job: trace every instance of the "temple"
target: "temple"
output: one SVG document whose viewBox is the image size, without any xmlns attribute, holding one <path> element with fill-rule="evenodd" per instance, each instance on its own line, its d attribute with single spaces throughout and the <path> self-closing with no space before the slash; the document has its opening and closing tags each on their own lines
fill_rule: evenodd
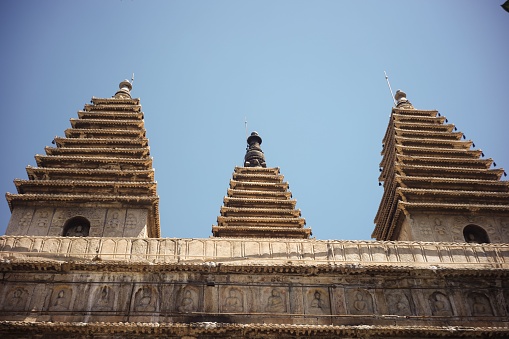
<svg viewBox="0 0 509 339">
<path fill-rule="evenodd" d="M 36 155 L 37 167 L 27 167 L 28 180 L 15 180 L 17 193 L 5 195 L 12 212 L 6 235 L 0 237 L 0 338 L 59 338 L 265 338 L 501 338 L 509 337 L 509 183 L 500 179 L 505 170 L 492 168 L 492 159 L 482 159 L 482 153 L 436 111 L 415 109 L 401 90 L 397 92 L 383 143 L 379 180 L 385 189 L 375 220 L 374 241 L 321 240 L 313 238 L 278 168 L 267 166 L 260 135 L 254 131 L 248 138 L 243 167 L 236 167 L 216 225 L 212 226 L 212 237 L 180 238 L 160 238 L 159 203 L 140 101 L 131 97 L 132 83 L 124 80 L 113 98 L 92 98 L 62 137 L 54 138 L 55 147 L 46 147 L 46 155 Z"/>
</svg>

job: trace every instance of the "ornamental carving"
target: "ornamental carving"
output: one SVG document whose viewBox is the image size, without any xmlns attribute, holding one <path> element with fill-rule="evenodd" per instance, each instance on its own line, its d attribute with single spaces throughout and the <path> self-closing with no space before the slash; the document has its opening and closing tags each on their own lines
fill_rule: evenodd
<svg viewBox="0 0 509 339">
<path fill-rule="evenodd" d="M 280 289 L 275 288 L 271 290 L 269 297 L 268 297 L 266 302 L 265 311 L 271 313 L 286 312 L 286 304 L 285 295 L 284 291 Z"/>
<path fill-rule="evenodd" d="M 412 315 L 412 311 L 409 298 L 403 291 L 399 291 L 386 292 L 386 299 L 388 307 L 390 314 L 405 316 Z"/>
<path fill-rule="evenodd" d="M 356 315 L 374 314 L 374 305 L 373 298 L 371 294 L 368 290 L 362 289 L 357 289 L 348 293 L 347 299 L 349 307 L 349 313 Z"/>
<path fill-rule="evenodd" d="M 322 289 L 313 289 L 308 292 L 308 299 L 309 305 L 308 309 L 310 313 L 315 314 L 330 314 L 330 309 L 328 301 L 328 294 L 326 290 Z"/>
<path fill-rule="evenodd" d="M 143 286 L 136 291 L 135 298 L 135 303 L 134 305 L 135 311 L 151 312 L 156 310 L 156 306 L 157 296 L 152 286 Z"/>
<path fill-rule="evenodd" d="M 29 294 L 27 290 L 21 287 L 17 286 L 18 287 L 11 288 L 7 294 L 2 307 L 4 310 L 15 311 L 20 311 L 24 310 L 29 296 Z"/>
<path fill-rule="evenodd" d="M 64 311 L 69 310 L 72 295 L 72 291 L 70 288 L 66 287 L 58 287 L 53 289 L 52 297 L 50 303 L 49 309 L 53 311 Z"/>
<path fill-rule="evenodd" d="M 470 310 L 472 316 L 492 316 L 494 315 L 492 306 L 489 297 L 485 293 L 481 292 L 470 292 L 467 296 L 468 303 Z"/>
<path fill-rule="evenodd" d="M 221 309 L 225 312 L 236 313 L 244 311 L 244 294 L 240 289 L 236 288 L 227 288 L 224 293 L 225 297 L 223 297 L 224 302 Z"/>
<path fill-rule="evenodd" d="M 111 288 L 107 286 L 102 286 L 96 289 L 94 298 L 95 302 L 92 308 L 94 310 L 105 311 L 112 310 L 114 305 L 115 293 L 112 288 Z"/>
<path fill-rule="evenodd" d="M 433 316 L 451 316 L 453 315 L 451 303 L 447 295 L 441 292 L 435 292 L 430 295 L 428 299 Z"/>
<path fill-rule="evenodd" d="M 198 295 L 197 291 L 193 288 L 189 287 L 185 288 L 184 288 L 180 291 L 181 293 L 180 300 L 178 304 L 178 308 L 177 308 L 179 312 L 186 313 L 194 312 L 197 310 L 198 300 Z"/>
</svg>

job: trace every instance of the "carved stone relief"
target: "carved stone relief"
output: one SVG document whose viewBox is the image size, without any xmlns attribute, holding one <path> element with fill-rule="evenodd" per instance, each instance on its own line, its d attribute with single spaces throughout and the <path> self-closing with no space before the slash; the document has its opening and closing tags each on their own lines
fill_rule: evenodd
<svg viewBox="0 0 509 339">
<path fill-rule="evenodd" d="M 25 309 L 29 294 L 27 290 L 21 287 L 17 286 L 18 287 L 11 288 L 7 294 L 2 306 L 3 310 L 16 311 L 21 311 Z"/>
<path fill-rule="evenodd" d="M 431 310 L 434 316 L 452 316 L 453 314 L 451 303 L 449 298 L 446 294 L 437 291 L 431 294 L 428 299 Z"/>
<path fill-rule="evenodd" d="M 314 314 L 330 314 L 329 297 L 327 290 L 323 289 L 310 289 L 307 294 L 308 305 L 308 309 L 309 313 Z"/>
<path fill-rule="evenodd" d="M 134 307 L 135 311 L 152 312 L 156 310 L 157 296 L 152 286 L 143 286 L 137 290 L 135 296 L 135 300 Z"/>
<path fill-rule="evenodd" d="M 48 234 L 52 216 L 53 216 L 53 208 L 41 208 L 36 210 L 30 227 L 28 233 L 28 234 L 38 236 L 44 236 Z"/>
<path fill-rule="evenodd" d="M 440 241 L 445 241 L 449 240 L 449 233 L 442 219 L 435 217 L 434 219 L 433 217 L 433 222 L 434 226 L 433 227 L 435 235 L 435 240 Z"/>
<path fill-rule="evenodd" d="M 195 288 L 189 287 L 185 287 L 180 290 L 180 296 L 177 308 L 178 312 L 186 313 L 195 312 L 198 306 L 198 292 Z"/>
<path fill-rule="evenodd" d="M 105 285 L 97 288 L 94 295 L 94 303 L 92 307 L 93 310 L 105 311 L 112 310 L 113 308 L 115 297 L 115 293 L 112 288 Z"/>
<path fill-rule="evenodd" d="M 362 289 L 353 290 L 347 291 L 347 297 L 348 309 L 350 314 L 360 315 L 367 314 L 374 314 L 374 305 L 373 298 L 371 294 L 368 290 Z"/>
<path fill-rule="evenodd" d="M 489 297 L 485 293 L 479 292 L 470 292 L 467 296 L 468 303 L 470 310 L 472 316 L 492 316 L 494 315 L 492 306 Z"/>
<path fill-rule="evenodd" d="M 274 288 L 270 290 L 270 294 L 267 298 L 266 296 L 266 301 L 264 309 L 267 312 L 271 313 L 286 312 L 287 307 L 286 306 L 286 291 L 283 290 L 278 288 Z"/>
<path fill-rule="evenodd" d="M 53 289 L 52 296 L 50 300 L 49 310 L 54 311 L 64 311 L 68 310 L 71 302 L 72 293 L 72 289 L 65 287 L 57 287 Z"/>
<path fill-rule="evenodd" d="M 28 231 L 34 216 L 34 208 L 24 208 L 16 207 L 13 212 L 5 235 L 24 235 L 28 234 Z"/>
<path fill-rule="evenodd" d="M 406 293 L 402 291 L 388 291 L 385 295 L 389 312 L 391 314 L 405 316 L 413 314 L 412 309 L 410 304 L 410 300 Z"/>
<path fill-rule="evenodd" d="M 222 300 L 224 300 L 222 307 L 223 312 L 233 313 L 237 313 L 244 312 L 244 294 L 241 289 L 235 288 L 228 288 L 223 290 L 223 296 Z"/>
<path fill-rule="evenodd" d="M 148 211 L 145 209 L 128 209 L 126 212 L 125 222 L 125 226 L 123 232 L 123 236 L 128 237 L 139 237 L 143 236 L 144 232 L 146 232 L 146 228 Z"/>
<path fill-rule="evenodd" d="M 126 215 L 125 217 L 126 211 L 122 209 L 108 209 L 105 225 L 103 236 L 108 236 L 115 237 L 122 236 Z"/>
</svg>

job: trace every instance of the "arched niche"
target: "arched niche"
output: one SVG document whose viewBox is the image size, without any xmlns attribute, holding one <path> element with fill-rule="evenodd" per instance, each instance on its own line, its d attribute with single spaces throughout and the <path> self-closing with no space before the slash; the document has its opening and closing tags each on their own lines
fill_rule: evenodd
<svg viewBox="0 0 509 339">
<path fill-rule="evenodd" d="M 89 235 L 90 228 L 90 224 L 89 220 L 84 217 L 80 216 L 76 216 L 67 220 L 64 225 L 62 236 L 85 237 Z"/>
<path fill-rule="evenodd" d="M 465 241 L 469 243 L 490 243 L 490 241 L 487 232 L 481 227 L 477 225 L 471 224 L 469 225 L 468 225 L 463 229 L 463 233 Z"/>
</svg>

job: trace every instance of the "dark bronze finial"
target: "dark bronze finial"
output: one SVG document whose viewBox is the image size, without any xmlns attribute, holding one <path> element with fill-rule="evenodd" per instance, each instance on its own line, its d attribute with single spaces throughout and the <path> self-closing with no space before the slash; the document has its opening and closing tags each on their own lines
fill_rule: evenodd
<svg viewBox="0 0 509 339">
<path fill-rule="evenodd" d="M 127 80 L 123 80 L 119 85 L 119 89 L 114 96 L 116 98 L 131 99 L 130 91 L 132 90 L 132 84 Z"/>
<path fill-rule="evenodd" d="M 406 109 L 414 109 L 413 105 L 410 103 L 406 97 L 406 93 L 398 89 L 394 97 L 397 102 L 397 103 L 396 107 Z"/>
<path fill-rule="evenodd" d="M 247 139 L 248 147 L 247 151 L 245 156 L 244 167 L 266 167 L 266 165 L 263 151 L 262 151 L 260 146 L 262 142 L 262 139 L 255 130 Z"/>
</svg>

